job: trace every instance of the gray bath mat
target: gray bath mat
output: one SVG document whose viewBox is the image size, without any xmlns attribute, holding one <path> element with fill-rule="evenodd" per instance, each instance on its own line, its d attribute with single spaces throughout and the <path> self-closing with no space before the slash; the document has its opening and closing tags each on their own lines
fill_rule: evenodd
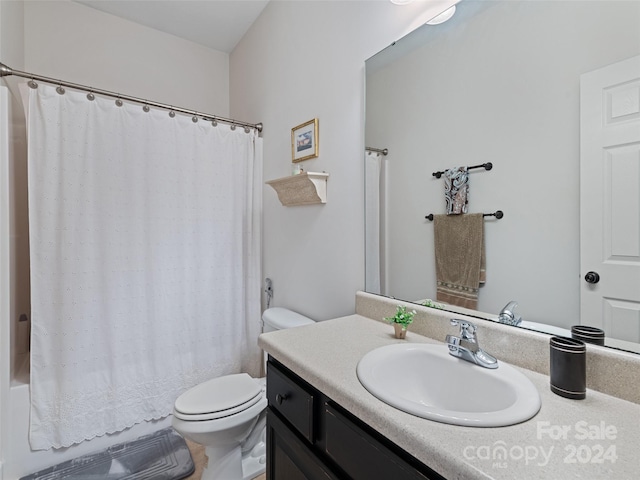
<svg viewBox="0 0 640 480">
<path fill-rule="evenodd" d="M 149 435 L 141 437 L 133 441 L 115 445 L 102 452 L 84 456 L 68 461 L 59 464 L 21 478 L 20 480 L 138 480 L 178 480 L 192 474 L 195 468 L 185 440 L 171 427 Z"/>
</svg>

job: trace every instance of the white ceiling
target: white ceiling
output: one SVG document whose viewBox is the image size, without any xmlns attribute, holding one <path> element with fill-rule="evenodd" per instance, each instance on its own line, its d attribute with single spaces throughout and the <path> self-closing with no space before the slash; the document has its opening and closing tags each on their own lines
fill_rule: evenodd
<svg viewBox="0 0 640 480">
<path fill-rule="evenodd" d="M 270 0 L 73 0 L 76 2 L 139 24 L 165 32 L 223 52 L 230 53 L 258 17 Z"/>
</svg>

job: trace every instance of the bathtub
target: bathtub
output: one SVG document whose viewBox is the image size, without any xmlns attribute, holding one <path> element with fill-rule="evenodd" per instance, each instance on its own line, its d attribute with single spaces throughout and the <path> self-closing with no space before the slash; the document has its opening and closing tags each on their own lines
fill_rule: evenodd
<svg viewBox="0 0 640 480">
<path fill-rule="evenodd" d="M 7 417 L 8 422 L 7 431 L 3 433 L 4 440 L 3 444 L 4 461 L 2 468 L 2 480 L 17 480 L 21 477 L 67 460 L 103 450 L 114 444 L 125 442 L 170 426 L 172 416 L 156 421 L 140 423 L 124 431 L 115 434 L 107 435 L 84 441 L 79 444 L 66 448 L 43 451 L 31 451 L 28 439 L 30 401 L 29 372 L 28 356 L 26 355 L 16 363 L 17 367 L 10 384 L 7 409 L 10 413 Z"/>
</svg>

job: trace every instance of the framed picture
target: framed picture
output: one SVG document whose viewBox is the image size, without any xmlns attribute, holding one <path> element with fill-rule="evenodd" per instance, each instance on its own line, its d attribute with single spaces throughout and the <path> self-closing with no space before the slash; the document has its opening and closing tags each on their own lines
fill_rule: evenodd
<svg viewBox="0 0 640 480">
<path fill-rule="evenodd" d="M 292 152 L 292 162 L 299 162 L 313 158 L 318 157 L 318 119 L 316 118 L 293 128 L 291 136 Z"/>
</svg>

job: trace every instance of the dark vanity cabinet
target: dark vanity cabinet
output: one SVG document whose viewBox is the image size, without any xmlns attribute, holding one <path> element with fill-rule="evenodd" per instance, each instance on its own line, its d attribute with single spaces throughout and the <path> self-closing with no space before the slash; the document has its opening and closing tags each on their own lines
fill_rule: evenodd
<svg viewBox="0 0 640 480">
<path fill-rule="evenodd" d="M 267 480 L 329 479 L 382 480 L 410 480 L 443 479 L 442 477 L 356 418 L 291 371 L 270 357 L 267 367 L 267 396 L 269 404 L 267 415 Z"/>
</svg>

